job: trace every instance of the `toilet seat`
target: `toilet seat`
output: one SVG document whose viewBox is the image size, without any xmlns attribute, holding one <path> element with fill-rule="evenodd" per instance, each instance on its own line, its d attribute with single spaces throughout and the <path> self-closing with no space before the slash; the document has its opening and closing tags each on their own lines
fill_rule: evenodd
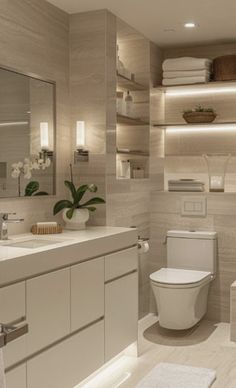
<svg viewBox="0 0 236 388">
<path fill-rule="evenodd" d="M 176 288 L 187 288 L 198 287 L 205 283 L 209 282 L 212 278 L 211 272 L 192 270 L 179 269 L 171 268 L 163 268 L 151 274 L 150 277 L 151 281 L 157 286 L 161 287 Z"/>
</svg>

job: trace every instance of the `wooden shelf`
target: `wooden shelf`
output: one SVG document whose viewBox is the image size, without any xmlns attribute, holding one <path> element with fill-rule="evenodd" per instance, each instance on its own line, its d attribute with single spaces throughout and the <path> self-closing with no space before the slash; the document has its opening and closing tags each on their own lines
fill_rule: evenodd
<svg viewBox="0 0 236 388">
<path fill-rule="evenodd" d="M 120 88 L 125 89 L 131 91 L 137 91 L 148 90 L 148 87 L 147 87 L 129 79 L 122 75 L 120 75 L 117 71 L 117 86 Z"/>
<path fill-rule="evenodd" d="M 117 115 L 117 123 L 121 125 L 137 126 L 148 125 L 149 125 L 149 123 L 137 118 L 132 118 L 124 115 L 118 114 Z"/>
<path fill-rule="evenodd" d="M 129 155 L 138 156 L 145 157 L 149 157 L 149 153 L 145 151 L 131 151 L 133 150 L 128 151 L 124 150 L 119 150 L 118 148 L 117 153 L 118 154 Z"/>
<path fill-rule="evenodd" d="M 221 122 L 203 123 L 187 123 L 185 122 L 176 124 L 174 123 L 161 123 L 163 124 L 157 123 L 152 123 L 152 126 L 157 127 L 175 127 L 192 126 L 208 126 L 229 125 L 235 125 L 236 127 L 236 121 L 232 122 Z"/>
</svg>

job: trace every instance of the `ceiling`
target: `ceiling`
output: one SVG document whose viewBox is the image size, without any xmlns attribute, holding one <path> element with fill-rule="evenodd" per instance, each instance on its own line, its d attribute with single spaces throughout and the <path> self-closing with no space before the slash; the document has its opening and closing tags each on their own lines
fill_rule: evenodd
<svg viewBox="0 0 236 388">
<path fill-rule="evenodd" d="M 69 13 L 83 12 L 92 10 L 105 9 L 109 10 L 132 26 L 148 38 L 162 47 L 167 46 L 187 45 L 211 43 L 221 43 L 236 41 L 235 15 L 236 15 L 236 0 L 47 0 L 51 3 L 64 10 Z M 183 22 L 193 21 L 198 24 L 198 27 L 193 29 L 187 29 L 183 27 Z"/>
</svg>

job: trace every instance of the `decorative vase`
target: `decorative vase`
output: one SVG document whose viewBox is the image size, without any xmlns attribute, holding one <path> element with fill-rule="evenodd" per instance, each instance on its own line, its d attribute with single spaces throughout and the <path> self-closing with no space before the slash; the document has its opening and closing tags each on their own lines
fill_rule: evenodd
<svg viewBox="0 0 236 388">
<path fill-rule="evenodd" d="M 69 209 L 70 208 L 66 208 L 65 210 L 64 208 L 62 215 L 63 219 L 66 224 L 66 229 L 73 230 L 82 230 L 86 228 L 86 222 L 88 221 L 89 217 L 89 210 L 87 209 L 75 209 L 73 215 L 71 219 L 68 218 L 66 214 Z"/>
<path fill-rule="evenodd" d="M 203 155 L 206 161 L 208 167 L 209 179 L 209 191 L 212 192 L 224 192 L 225 186 L 225 175 L 228 163 L 231 156 L 231 154 L 206 154 L 204 155 Z"/>
</svg>

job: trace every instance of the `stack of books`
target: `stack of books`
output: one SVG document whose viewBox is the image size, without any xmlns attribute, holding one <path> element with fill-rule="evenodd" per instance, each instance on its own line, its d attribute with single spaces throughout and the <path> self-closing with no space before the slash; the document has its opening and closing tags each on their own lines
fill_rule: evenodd
<svg viewBox="0 0 236 388">
<path fill-rule="evenodd" d="M 204 182 L 198 181 L 200 180 L 190 179 L 181 179 L 177 180 L 169 180 L 168 183 L 168 189 L 169 191 L 190 192 L 203 192 L 204 190 Z"/>
</svg>

